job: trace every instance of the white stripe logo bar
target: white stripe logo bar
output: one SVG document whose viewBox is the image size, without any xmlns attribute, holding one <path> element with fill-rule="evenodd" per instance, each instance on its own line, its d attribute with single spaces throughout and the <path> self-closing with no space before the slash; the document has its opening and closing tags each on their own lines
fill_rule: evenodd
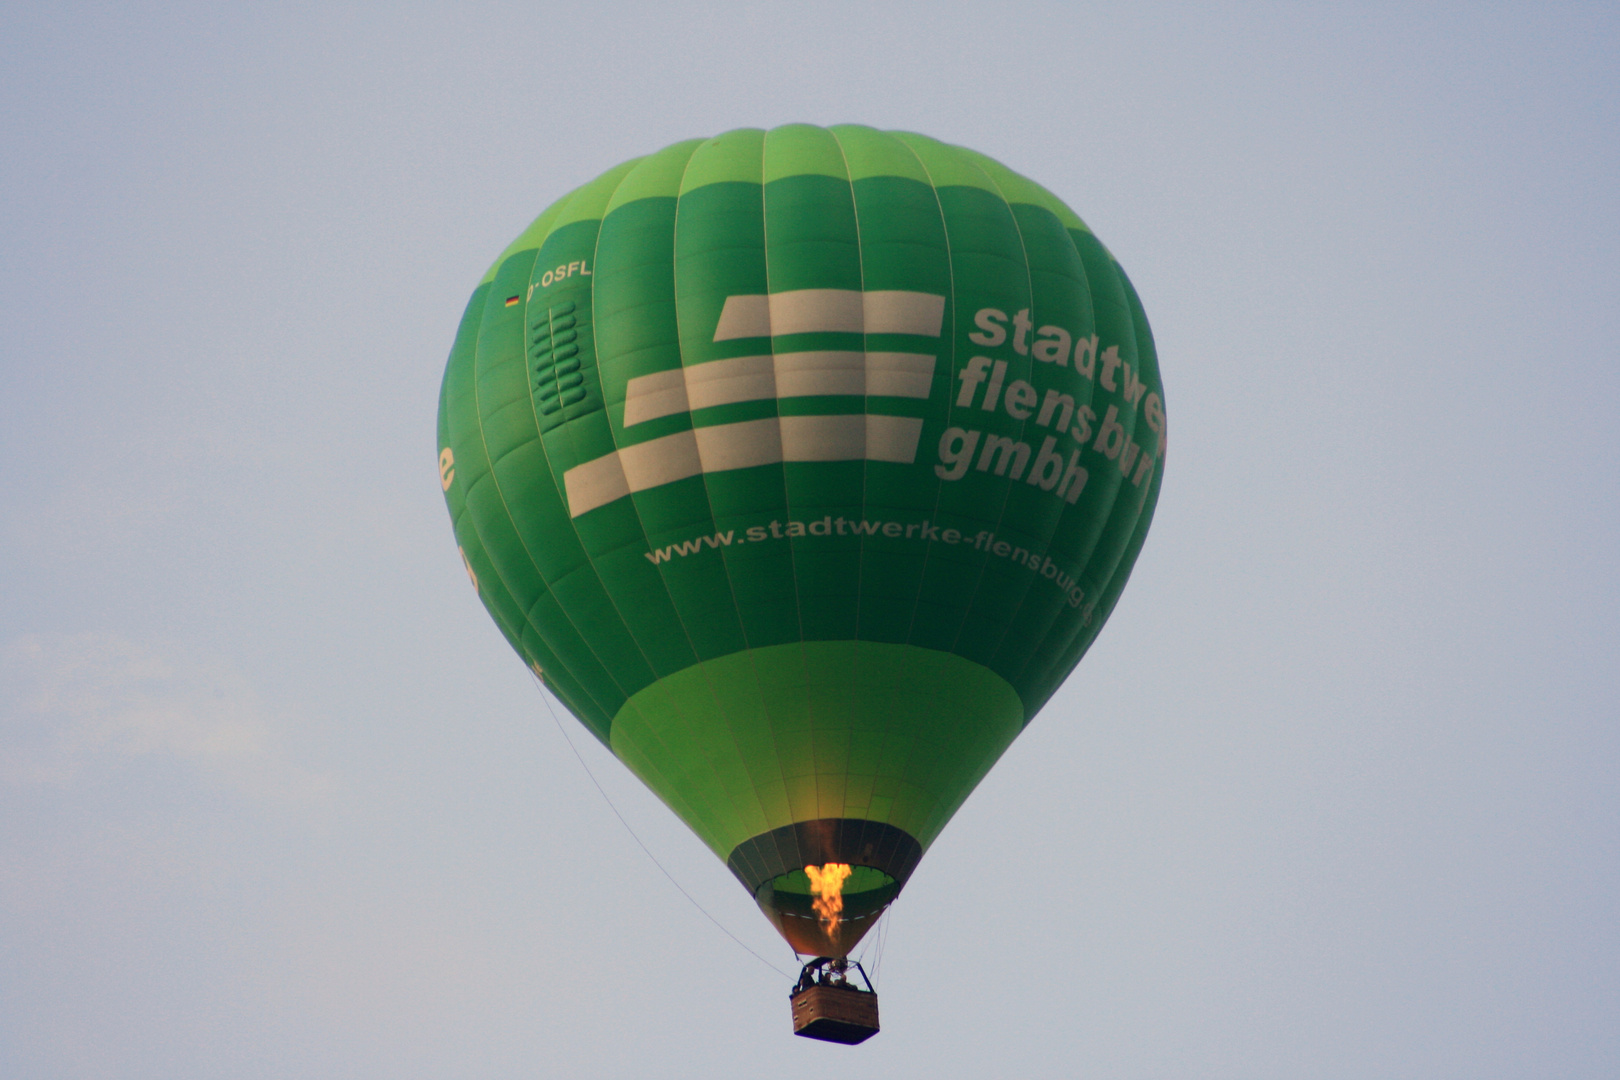
<svg viewBox="0 0 1620 1080">
<path fill-rule="evenodd" d="M 742 357 L 709 362 L 631 379 L 628 384 L 623 424 L 627 427 L 664 416 L 736 402 L 811 396 L 889 396 L 924 399 L 930 394 L 936 357 L 910 353 L 825 351 Z"/>
<path fill-rule="evenodd" d="M 923 419 L 846 413 L 842 415 L 776 417 L 695 428 L 629 446 L 566 471 L 564 478 L 571 517 L 576 517 L 625 496 L 705 473 L 787 462 L 867 460 L 909 464 L 915 460 Z"/>
<path fill-rule="evenodd" d="M 812 332 L 891 333 L 939 337 L 946 298 L 936 294 L 902 291 L 871 291 L 812 289 L 761 295 L 740 295 L 727 298 L 713 340 L 721 341 Z"/>
<path fill-rule="evenodd" d="M 787 462 L 864 460 L 908 464 L 914 463 L 922 426 L 921 418 L 860 414 L 773 417 L 699 427 L 628 446 L 565 471 L 564 484 L 572 518 L 629 495 L 701 474 Z M 840 396 L 928 398 L 937 360 L 929 354 L 829 350 L 745 356 L 697 364 L 629 380 L 623 426 L 724 404 L 810 396 Z M 934 294 L 900 291 L 824 290 L 728 297 L 714 335 L 715 342 L 816 332 L 889 333 L 938 338 L 941 331 L 945 297 Z"/>
</svg>

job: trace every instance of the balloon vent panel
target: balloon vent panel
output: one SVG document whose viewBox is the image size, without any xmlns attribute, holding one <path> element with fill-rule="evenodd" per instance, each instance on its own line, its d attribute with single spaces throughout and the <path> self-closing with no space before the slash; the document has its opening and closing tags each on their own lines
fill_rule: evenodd
<svg viewBox="0 0 1620 1080">
<path fill-rule="evenodd" d="M 582 336 L 587 330 L 586 312 L 571 301 L 562 301 L 535 313 L 529 332 L 528 354 L 533 398 L 542 433 L 601 406 L 592 393 L 593 373 L 582 367 L 587 357 Z"/>
</svg>

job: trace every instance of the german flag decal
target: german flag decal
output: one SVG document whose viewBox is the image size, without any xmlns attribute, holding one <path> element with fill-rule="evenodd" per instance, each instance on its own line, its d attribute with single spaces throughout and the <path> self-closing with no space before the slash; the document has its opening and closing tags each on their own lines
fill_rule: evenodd
<svg viewBox="0 0 1620 1080">
<path fill-rule="evenodd" d="M 505 306 L 510 307 L 519 303 L 521 296 L 515 295 L 506 299 Z"/>
</svg>

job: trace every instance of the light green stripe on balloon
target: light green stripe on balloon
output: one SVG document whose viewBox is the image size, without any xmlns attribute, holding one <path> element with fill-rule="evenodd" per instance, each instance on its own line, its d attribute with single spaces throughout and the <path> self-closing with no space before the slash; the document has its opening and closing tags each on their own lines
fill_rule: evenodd
<svg viewBox="0 0 1620 1080">
<path fill-rule="evenodd" d="M 673 198 L 678 194 L 683 174 L 692 155 L 705 140 L 693 139 L 674 144 L 657 153 L 641 159 L 635 168 L 623 178 L 601 216 L 611 213 L 620 206 L 643 198 Z"/>
<path fill-rule="evenodd" d="M 728 132 L 704 142 L 692 156 L 681 183 L 680 194 L 713 184 L 731 182 L 758 184 L 762 182 L 763 146 L 766 132 L 762 129 L 746 128 Z"/>
<path fill-rule="evenodd" d="M 611 731 L 611 748 L 658 796 L 671 806 L 722 860 L 748 838 L 795 821 L 851 817 L 893 824 L 927 846 L 1024 725 L 1023 707 L 1012 687 L 990 670 L 946 653 L 906 646 L 853 641 L 783 645 L 732 654 L 688 668 L 638 692 L 617 713 Z"/>
</svg>

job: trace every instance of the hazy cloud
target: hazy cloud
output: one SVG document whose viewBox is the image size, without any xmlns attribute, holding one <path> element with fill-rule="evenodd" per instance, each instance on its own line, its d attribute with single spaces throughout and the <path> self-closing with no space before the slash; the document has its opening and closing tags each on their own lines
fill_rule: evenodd
<svg viewBox="0 0 1620 1080">
<path fill-rule="evenodd" d="M 13 785 L 64 785 L 87 782 L 139 759 L 168 758 L 182 763 L 201 778 L 256 797 L 309 798 L 329 789 L 330 780 L 289 762 L 278 748 L 273 723 L 244 680 L 234 672 L 178 656 L 176 652 L 104 635 L 37 635 L 14 637 L 0 647 L 0 780 Z"/>
</svg>

